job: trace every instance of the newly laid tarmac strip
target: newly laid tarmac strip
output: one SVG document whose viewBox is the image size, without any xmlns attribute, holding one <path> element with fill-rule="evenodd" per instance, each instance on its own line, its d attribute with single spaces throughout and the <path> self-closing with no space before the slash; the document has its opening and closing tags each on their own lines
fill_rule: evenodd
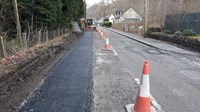
<svg viewBox="0 0 200 112">
<path fill-rule="evenodd" d="M 92 51 L 93 39 L 94 32 L 90 31 L 86 31 L 80 40 L 63 58 L 49 73 L 47 78 L 39 88 L 39 89 L 35 91 L 33 95 L 28 101 L 21 109 L 20 112 L 27 112 L 31 111 L 38 112 L 81 112 L 85 111 L 88 112 L 90 108 L 91 104 L 92 74 Z"/>
</svg>

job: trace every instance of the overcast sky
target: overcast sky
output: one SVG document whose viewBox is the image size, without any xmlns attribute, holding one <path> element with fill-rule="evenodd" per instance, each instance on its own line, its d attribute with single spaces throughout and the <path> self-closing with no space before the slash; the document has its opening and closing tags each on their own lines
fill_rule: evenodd
<svg viewBox="0 0 200 112">
<path fill-rule="evenodd" d="M 100 2 L 102 0 L 86 0 L 87 7 L 89 7 L 95 4 L 96 3 Z"/>
</svg>

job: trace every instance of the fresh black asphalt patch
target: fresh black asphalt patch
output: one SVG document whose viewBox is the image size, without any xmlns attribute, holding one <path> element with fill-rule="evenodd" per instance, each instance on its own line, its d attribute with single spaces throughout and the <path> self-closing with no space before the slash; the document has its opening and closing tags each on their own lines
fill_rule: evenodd
<svg viewBox="0 0 200 112">
<path fill-rule="evenodd" d="M 91 101 L 92 76 L 92 50 L 93 40 L 92 38 L 94 33 L 90 31 L 86 31 L 80 40 L 63 58 L 49 73 L 46 79 L 40 88 L 34 92 L 32 96 L 24 106 L 18 111 L 21 112 L 28 112 L 32 111 L 37 112 L 81 112 L 85 111 L 88 112 L 90 111 Z"/>
</svg>

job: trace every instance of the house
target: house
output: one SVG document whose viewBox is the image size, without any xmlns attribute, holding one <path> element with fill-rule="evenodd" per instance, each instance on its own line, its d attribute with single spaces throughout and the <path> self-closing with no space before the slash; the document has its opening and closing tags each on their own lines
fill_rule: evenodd
<svg viewBox="0 0 200 112">
<path fill-rule="evenodd" d="M 109 22 L 111 22 L 113 24 L 115 20 L 115 18 L 113 14 L 110 14 L 104 18 L 110 19 L 109 20 Z"/>
<path fill-rule="evenodd" d="M 114 13 L 115 19 L 114 23 L 118 23 L 119 22 L 119 18 L 123 15 L 124 11 L 120 9 L 118 11 L 117 9 Z"/>
<path fill-rule="evenodd" d="M 131 8 L 129 9 L 122 14 L 119 18 L 118 23 L 137 23 L 142 21 L 142 17 L 134 10 L 132 9 L 134 8 Z"/>
</svg>

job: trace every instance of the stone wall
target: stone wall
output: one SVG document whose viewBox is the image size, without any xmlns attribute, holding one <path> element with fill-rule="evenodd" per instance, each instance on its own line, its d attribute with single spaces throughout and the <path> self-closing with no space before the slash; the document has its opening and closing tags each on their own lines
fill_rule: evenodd
<svg viewBox="0 0 200 112">
<path fill-rule="evenodd" d="M 115 29 L 127 32 L 131 33 L 140 34 L 138 35 L 143 35 L 144 33 L 143 25 L 140 23 L 114 23 L 113 25 L 112 23 L 112 28 Z"/>
</svg>

